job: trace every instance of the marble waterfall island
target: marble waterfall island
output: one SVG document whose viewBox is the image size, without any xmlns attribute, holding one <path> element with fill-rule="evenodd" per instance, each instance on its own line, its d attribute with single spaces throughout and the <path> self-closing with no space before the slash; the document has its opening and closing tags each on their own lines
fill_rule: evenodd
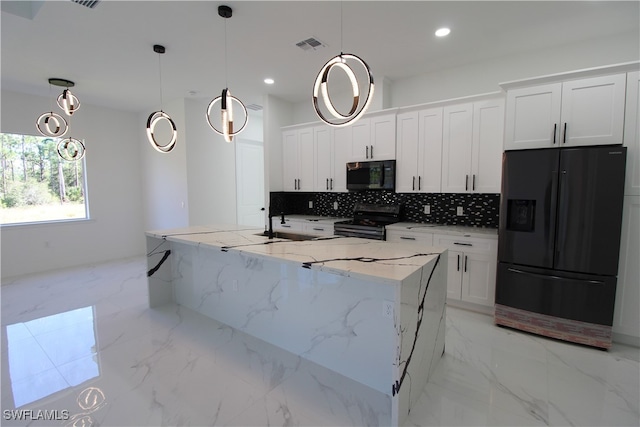
<svg viewBox="0 0 640 427">
<path fill-rule="evenodd" d="M 354 393 L 352 398 L 364 400 L 350 403 L 350 411 L 360 412 L 353 418 L 357 424 L 401 425 L 415 403 L 444 351 L 447 256 L 442 250 L 407 244 L 334 236 L 296 242 L 262 236 L 259 229 L 230 226 L 209 226 L 147 232 L 149 302 L 152 307 L 174 302 L 290 352 L 360 384 L 378 396 L 373 404 L 363 396 L 368 393 Z M 331 386 L 318 383 L 318 388 Z"/>
</svg>

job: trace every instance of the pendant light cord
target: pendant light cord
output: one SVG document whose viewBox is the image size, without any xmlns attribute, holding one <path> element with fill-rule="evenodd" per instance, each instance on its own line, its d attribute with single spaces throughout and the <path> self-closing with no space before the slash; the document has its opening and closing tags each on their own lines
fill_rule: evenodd
<svg viewBox="0 0 640 427">
<path fill-rule="evenodd" d="M 224 56 L 225 54 L 225 87 L 228 88 L 228 67 L 227 46 L 227 19 L 229 18 L 225 18 L 224 23 L 224 34 L 225 32 L 224 42 L 225 48 L 224 46 L 225 51 Z"/>
<path fill-rule="evenodd" d="M 162 54 L 158 53 L 159 67 L 159 71 L 160 91 L 160 97 L 161 111 L 163 111 L 163 103 L 162 84 L 162 80 L 161 61 L 161 55 Z"/>
<path fill-rule="evenodd" d="M 341 9 L 340 16 L 340 27 L 341 41 L 340 39 L 341 47 L 340 45 L 341 55 L 343 52 L 343 3 L 341 0 L 340 5 Z"/>
</svg>

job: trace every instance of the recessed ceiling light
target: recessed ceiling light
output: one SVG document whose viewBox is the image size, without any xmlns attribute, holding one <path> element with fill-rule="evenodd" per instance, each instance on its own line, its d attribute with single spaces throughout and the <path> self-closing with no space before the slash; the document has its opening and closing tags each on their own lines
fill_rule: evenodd
<svg viewBox="0 0 640 427">
<path fill-rule="evenodd" d="M 271 78 L 265 78 L 264 81 L 264 83 L 269 84 L 274 84 L 274 80 Z"/>
<path fill-rule="evenodd" d="M 435 34 L 436 36 L 441 37 L 447 36 L 451 31 L 449 28 L 444 27 L 439 29 L 435 32 Z"/>
</svg>

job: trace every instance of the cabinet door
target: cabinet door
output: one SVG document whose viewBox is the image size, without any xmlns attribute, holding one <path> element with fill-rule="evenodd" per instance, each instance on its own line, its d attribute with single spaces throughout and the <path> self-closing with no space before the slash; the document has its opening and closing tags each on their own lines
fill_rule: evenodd
<svg viewBox="0 0 640 427">
<path fill-rule="evenodd" d="M 624 145 L 628 148 L 627 155 L 625 190 L 625 195 L 640 195 L 640 94 L 640 72 L 627 73 L 627 92 L 625 116 Z"/>
<path fill-rule="evenodd" d="M 469 192 L 471 187 L 470 177 L 471 165 L 472 129 L 472 103 L 444 107 L 443 116 L 442 180 L 442 193 L 462 193 Z"/>
<path fill-rule="evenodd" d="M 396 116 L 394 112 L 393 114 L 387 114 L 370 118 L 371 145 L 369 154 L 371 159 L 376 160 L 391 160 L 396 158 Z"/>
<path fill-rule="evenodd" d="M 397 116 L 397 137 L 396 158 L 397 162 L 396 166 L 396 192 L 406 193 L 418 191 L 417 185 L 418 177 L 418 145 L 419 137 L 418 130 L 419 126 L 418 111 L 412 112 L 402 113 Z"/>
<path fill-rule="evenodd" d="M 314 153 L 316 169 L 314 183 L 314 191 L 323 192 L 330 191 L 330 180 L 332 177 L 332 132 L 330 127 L 326 126 L 314 127 Z"/>
<path fill-rule="evenodd" d="M 346 164 L 349 160 L 349 154 L 352 143 L 352 130 L 349 126 L 342 128 L 337 128 L 333 129 L 333 169 L 333 191 L 338 192 L 346 192 Z"/>
<path fill-rule="evenodd" d="M 504 150 L 536 148 L 545 148 L 558 146 L 559 141 L 558 137 L 559 133 L 561 100 L 561 83 L 542 85 L 529 88 L 512 89 L 507 92 L 505 135 Z"/>
<path fill-rule="evenodd" d="M 299 129 L 298 138 L 298 190 L 307 191 L 314 191 L 315 178 L 314 143 L 314 133 L 313 128 Z"/>
<path fill-rule="evenodd" d="M 284 191 L 293 191 L 297 189 L 298 169 L 298 130 L 292 130 L 283 132 L 283 187 Z"/>
<path fill-rule="evenodd" d="M 614 313 L 613 331 L 640 338 L 640 301 L 640 258 L 640 196 L 625 196 L 622 224 L 619 270 Z"/>
<path fill-rule="evenodd" d="M 577 146 L 611 144 L 622 144 L 625 101 L 625 90 L 626 74 L 612 75 L 564 82 L 562 86 L 562 96 L 561 125 L 562 129 L 561 140 L 563 146 Z"/>
<path fill-rule="evenodd" d="M 370 154 L 369 154 L 371 142 L 370 123 L 369 119 L 361 118 L 356 123 L 349 127 L 352 132 L 352 140 L 350 156 L 350 161 L 355 161 L 370 160 Z"/>
<path fill-rule="evenodd" d="M 461 263 L 463 267 L 463 274 L 461 294 L 461 300 L 469 302 L 489 306 L 494 306 L 495 291 L 496 271 L 497 261 L 495 253 L 465 253 L 463 255 L 464 259 Z"/>
<path fill-rule="evenodd" d="M 463 268 L 464 254 L 461 252 L 448 250 L 448 261 L 447 284 L 447 299 L 461 300 L 461 291 L 463 272 Z"/>
<path fill-rule="evenodd" d="M 504 113 L 504 102 L 502 98 L 474 103 L 473 110 L 472 164 L 471 191 L 478 193 L 500 193 L 501 187 L 501 179 L 503 143 Z"/>
<path fill-rule="evenodd" d="M 441 190 L 442 168 L 442 151 L 443 129 L 443 108 L 434 108 L 419 112 L 418 155 L 418 179 L 417 186 L 419 191 L 430 193 L 439 193 Z"/>
</svg>

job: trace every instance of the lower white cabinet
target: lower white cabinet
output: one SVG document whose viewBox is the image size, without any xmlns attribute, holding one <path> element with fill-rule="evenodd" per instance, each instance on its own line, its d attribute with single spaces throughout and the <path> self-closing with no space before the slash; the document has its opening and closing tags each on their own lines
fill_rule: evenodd
<svg viewBox="0 0 640 427">
<path fill-rule="evenodd" d="M 386 241 L 393 242 L 406 242 L 420 244 L 429 247 L 433 246 L 433 233 L 415 232 L 400 230 L 389 230 L 389 228 L 386 232 Z"/>
<path fill-rule="evenodd" d="M 302 232 L 303 227 L 303 223 L 298 221 L 292 220 L 285 218 L 284 225 L 281 221 L 280 216 L 275 216 L 272 218 L 273 230 L 276 231 L 296 232 L 297 233 Z"/>
<path fill-rule="evenodd" d="M 332 224 L 327 224 L 312 222 L 307 222 L 302 225 L 302 230 L 303 234 L 318 236 L 329 236 L 333 235 L 334 228 Z"/>
<path fill-rule="evenodd" d="M 491 307 L 494 305 L 497 258 L 497 239 L 470 237 L 459 237 L 451 235 L 433 234 L 434 246 L 448 248 L 448 270 L 447 297 L 451 300 L 458 300 Z"/>
</svg>

